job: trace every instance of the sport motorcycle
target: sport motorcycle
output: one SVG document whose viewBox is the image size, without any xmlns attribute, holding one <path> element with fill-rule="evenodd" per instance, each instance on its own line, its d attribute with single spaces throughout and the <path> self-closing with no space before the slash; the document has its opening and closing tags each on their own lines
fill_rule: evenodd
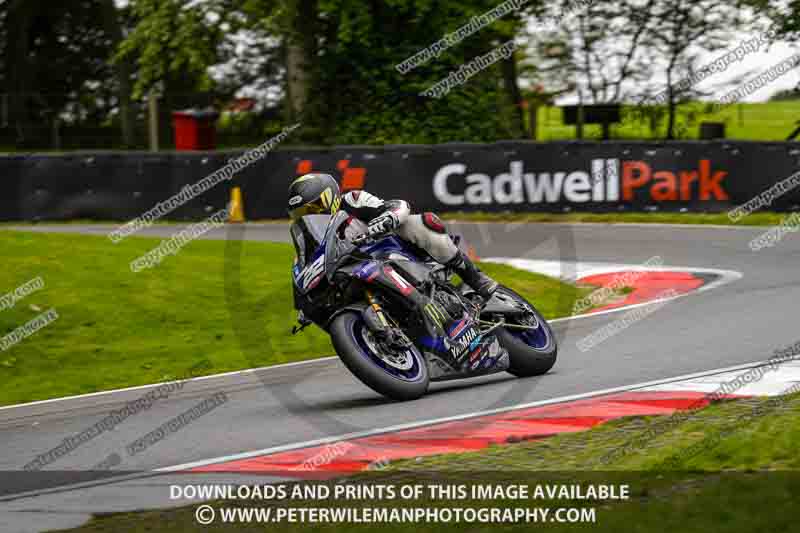
<svg viewBox="0 0 800 533">
<path fill-rule="evenodd" d="M 543 375 L 551 369 L 557 358 L 557 343 L 550 326 L 532 304 L 511 289 L 501 285 L 488 302 L 464 284 L 454 284 L 454 273 L 414 245 L 392 234 L 376 237 L 367 237 L 365 224 L 340 211 L 333 215 L 306 215 L 292 225 L 291 232 L 297 253 L 293 271 L 293 288 L 300 324 L 291 330 L 294 335 L 313 323 L 329 334 L 336 352 L 348 369 L 361 381 L 376 392 L 395 400 L 414 400 L 425 394 L 431 381 L 453 380 L 504 372 L 520 377 Z M 457 246 L 461 238 L 450 236 Z"/>
</svg>

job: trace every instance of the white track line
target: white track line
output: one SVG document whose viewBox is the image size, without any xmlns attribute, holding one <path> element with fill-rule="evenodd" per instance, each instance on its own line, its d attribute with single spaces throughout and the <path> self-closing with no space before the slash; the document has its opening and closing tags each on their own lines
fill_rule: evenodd
<svg viewBox="0 0 800 533">
<path fill-rule="evenodd" d="M 353 439 L 427 426 L 440 423 L 456 421 L 518 410 L 528 408 L 569 402 L 599 396 L 644 389 L 657 390 L 671 383 L 678 388 L 681 383 L 700 379 L 773 364 L 771 360 L 757 362 L 711 370 L 669 378 L 585 393 L 538 401 L 501 408 L 392 426 L 379 429 L 352 433 L 295 443 L 186 463 L 133 474 L 124 474 L 116 477 L 18 493 L 0 497 L 0 502 L 14 500 L 114 483 L 179 472 L 183 472 L 189 469 L 280 452 L 288 451 Z M 800 358 L 793 358 L 786 361 L 799 361 Z"/>
<path fill-rule="evenodd" d="M 667 302 L 717 288 L 742 278 L 743 274 L 737 271 L 709 268 L 677 266 L 671 266 L 651 267 L 640 264 L 636 265 L 594 262 L 577 262 L 569 263 L 570 267 L 565 268 L 563 262 L 551 260 L 536 260 L 513 258 L 486 258 L 481 261 L 508 265 L 518 269 L 544 275 L 572 283 L 579 279 L 592 275 L 607 274 L 632 271 L 639 272 L 685 272 L 697 274 L 711 274 L 719 277 L 715 280 L 689 292 L 673 296 L 586 314 L 549 320 L 550 324 L 562 321 L 597 317 L 656 304 Z M 571 272 L 576 274 L 563 275 L 564 271 Z"/>
<path fill-rule="evenodd" d="M 731 372 L 702 377 L 670 384 L 660 385 L 647 388 L 651 392 L 667 391 L 672 392 L 688 391 L 706 393 L 712 393 L 723 389 L 723 384 L 736 382 L 736 389 L 734 394 L 745 396 L 779 396 L 800 382 L 800 360 L 796 357 L 776 364 L 778 368 L 772 369 L 767 368 L 761 375 L 745 374 Z"/>
<path fill-rule="evenodd" d="M 241 370 L 218 374 L 214 374 L 183 380 L 177 380 L 109 390 L 86 394 L 69 396 L 0 407 L 0 411 L 18 408 L 47 404 L 56 402 L 108 395 L 129 391 L 143 390 L 168 384 L 172 384 L 180 382 L 185 383 L 190 383 L 232 376 L 258 372 L 264 370 L 278 369 L 295 366 L 313 363 L 337 358 L 337 356 L 326 357 L 306 360 Z"/>
<path fill-rule="evenodd" d="M 259 450 L 229 455 L 157 469 L 153 472 L 173 472 L 270 454 L 332 443 L 422 427 L 437 424 L 509 412 L 529 408 L 567 402 L 618 393 L 660 387 L 661 391 L 666 384 L 689 381 L 714 375 L 734 372 L 774 364 L 774 361 L 766 360 L 758 362 L 689 374 L 675 377 L 595 391 L 494 409 L 391 426 L 378 429 L 351 433 L 267 448 Z M 796 361 L 800 358 L 793 358 L 786 361 Z"/>
<path fill-rule="evenodd" d="M 576 280 L 595 275 L 628 272 L 684 272 L 700 274 L 709 274 L 716 275 L 727 280 L 733 281 L 741 278 L 742 274 L 736 271 L 712 268 L 681 266 L 651 266 L 643 264 L 629 264 L 598 262 L 571 262 L 567 263 L 555 260 L 541 260 L 518 258 L 492 257 L 480 260 L 485 262 L 505 264 L 519 269 L 544 275 L 565 281 L 574 283 Z"/>
<path fill-rule="evenodd" d="M 591 268 L 593 273 L 609 273 L 628 270 L 675 271 L 716 274 L 720 278 L 693 291 L 679 295 L 587 314 L 558 318 L 547 321 L 554 323 L 598 317 L 673 300 L 716 288 L 741 278 L 742 274 L 736 271 L 691 267 L 651 267 L 645 268 L 640 265 L 631 265 L 607 263 L 578 263 L 571 263 L 573 270 Z M 59 402 L 105 396 L 125 392 L 151 389 L 159 386 L 181 382 L 185 384 L 284 368 L 316 363 L 339 358 L 335 356 L 328 356 L 320 358 L 215 374 L 182 380 L 176 380 L 83 394 L 30 402 L 7 406 L 0 406 L 0 411 L 43 405 Z M 562 262 L 506 258 L 488 258 L 483 261 L 510 265 L 520 269 L 559 278 Z M 554 265 L 559 265 L 559 269 L 553 274 Z"/>
</svg>

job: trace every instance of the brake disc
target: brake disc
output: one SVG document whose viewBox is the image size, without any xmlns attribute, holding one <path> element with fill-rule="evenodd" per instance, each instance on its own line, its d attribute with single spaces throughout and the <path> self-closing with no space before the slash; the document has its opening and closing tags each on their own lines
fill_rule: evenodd
<svg viewBox="0 0 800 533">
<path fill-rule="evenodd" d="M 392 353 L 390 354 L 384 353 L 387 348 L 375 339 L 374 334 L 365 326 L 362 330 L 362 334 L 365 342 L 374 355 L 382 360 L 388 365 L 399 370 L 410 370 L 413 366 L 413 359 L 408 351 L 398 354 Z"/>
</svg>

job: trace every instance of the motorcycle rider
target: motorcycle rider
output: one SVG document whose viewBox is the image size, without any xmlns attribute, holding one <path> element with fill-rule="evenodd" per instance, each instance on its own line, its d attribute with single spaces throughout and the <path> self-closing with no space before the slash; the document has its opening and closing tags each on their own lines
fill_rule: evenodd
<svg viewBox="0 0 800 533">
<path fill-rule="evenodd" d="M 498 287 L 498 283 L 480 271 L 468 257 L 460 251 L 448 234 L 444 225 L 436 214 L 428 212 L 412 216 L 409 203 L 401 199 L 385 201 L 363 190 L 352 190 L 342 196 L 337 182 L 332 175 L 323 173 L 309 173 L 295 179 L 289 187 L 288 202 L 288 211 L 292 220 L 297 220 L 303 216 L 311 214 L 335 214 L 340 208 L 354 218 L 363 221 L 367 226 L 369 236 L 380 236 L 391 232 L 422 249 L 437 261 L 449 267 L 471 288 L 485 300 L 489 299 Z"/>
</svg>

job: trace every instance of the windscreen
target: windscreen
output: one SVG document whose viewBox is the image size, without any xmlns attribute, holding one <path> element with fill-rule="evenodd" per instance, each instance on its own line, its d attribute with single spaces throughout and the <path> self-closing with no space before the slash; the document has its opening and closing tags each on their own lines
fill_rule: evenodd
<svg viewBox="0 0 800 533">
<path fill-rule="evenodd" d="M 340 211 L 330 220 L 325 236 L 326 247 L 325 252 L 325 271 L 329 279 L 333 274 L 341 259 L 352 251 L 354 246 L 351 242 L 342 236 L 343 225 L 347 223 L 349 216 L 346 212 Z"/>
<path fill-rule="evenodd" d="M 292 224 L 290 231 L 298 259 L 298 264 L 302 268 L 311 257 L 323 241 L 331 216 L 322 214 L 304 216 Z"/>
</svg>

